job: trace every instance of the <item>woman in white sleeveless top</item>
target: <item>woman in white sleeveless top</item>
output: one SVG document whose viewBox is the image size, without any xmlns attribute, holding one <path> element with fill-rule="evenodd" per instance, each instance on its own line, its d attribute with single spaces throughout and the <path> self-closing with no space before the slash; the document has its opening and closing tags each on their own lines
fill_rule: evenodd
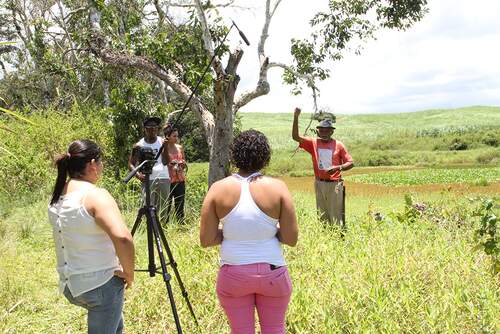
<svg viewBox="0 0 500 334">
<path fill-rule="evenodd" d="M 108 334 L 123 333 L 123 319 L 122 315 L 124 288 L 130 287 L 134 279 L 134 247 L 131 235 L 123 221 L 118 207 L 112 196 L 105 190 L 95 186 L 102 173 L 101 151 L 97 144 L 88 140 L 79 140 L 71 143 L 67 152 L 59 157 L 56 162 L 58 174 L 51 201 L 48 208 L 49 220 L 52 226 L 56 253 L 60 290 L 70 302 L 88 310 L 88 333 L 97 334 Z"/>
<path fill-rule="evenodd" d="M 259 171 L 269 163 L 271 151 L 266 137 L 260 132 L 253 130 L 243 131 L 234 141 L 232 148 L 232 162 L 239 169 L 237 173 L 213 184 L 207 194 L 203 204 L 201 217 L 200 240 L 203 247 L 220 245 L 220 268 L 217 281 L 217 293 L 220 303 L 229 319 L 232 334 L 255 334 L 255 325 L 254 314 L 257 309 L 262 334 L 285 334 L 285 315 L 292 291 L 291 282 L 283 255 L 282 244 L 295 246 L 298 236 L 296 216 L 291 196 L 285 184 L 279 180 L 263 176 Z"/>
</svg>

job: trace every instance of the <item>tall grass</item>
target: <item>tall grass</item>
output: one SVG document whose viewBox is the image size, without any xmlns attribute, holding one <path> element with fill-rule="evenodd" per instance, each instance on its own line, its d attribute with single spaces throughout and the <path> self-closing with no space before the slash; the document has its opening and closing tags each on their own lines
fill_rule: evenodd
<svg viewBox="0 0 500 334">
<path fill-rule="evenodd" d="M 352 333 L 356 332 L 423 333 L 497 333 L 500 329 L 500 310 L 498 281 L 490 275 L 488 259 L 481 252 L 473 250 L 474 244 L 470 227 L 452 228 L 421 220 L 411 224 L 388 219 L 376 221 L 366 212 L 354 211 L 348 216 L 349 228 L 344 240 L 340 238 L 337 230 L 326 228 L 317 222 L 314 212 L 314 200 L 311 194 L 295 193 L 294 197 L 300 226 L 299 245 L 295 248 L 285 248 L 285 254 L 291 273 L 294 289 L 287 317 L 288 333 Z M 54 254 L 49 225 L 46 221 L 46 201 L 41 201 L 28 207 L 18 208 L 0 225 L 5 231 L 0 241 L 0 333 L 82 333 L 86 327 L 84 311 L 69 304 L 57 292 Z M 198 246 L 198 224 L 185 226 L 169 225 L 166 229 L 166 234 L 183 280 L 201 326 L 201 333 L 229 333 L 227 321 L 216 299 L 215 282 L 218 265 L 218 249 L 203 249 Z M 147 274 L 137 273 L 135 287 L 126 292 L 125 321 L 127 333 L 155 333 L 176 332 L 167 297 L 165 286 L 160 276 L 151 279 Z M 196 333 L 195 327 L 179 290 L 177 282 L 173 279 L 172 284 L 183 328 L 186 333 Z M 146 236 L 140 232 L 136 237 L 138 267 L 147 267 Z M 32 230 L 27 236 L 22 236 L 22 226 L 28 222 Z M 393 209 L 389 206 L 381 208 L 383 216 L 388 217 Z M 124 216 L 131 225 L 135 212 L 131 211 Z"/>
<path fill-rule="evenodd" d="M 474 222 L 469 204 L 455 201 L 464 195 L 438 190 L 417 194 L 427 201 L 439 201 L 451 214 L 438 223 L 428 219 L 407 220 L 401 192 L 391 193 L 389 188 L 357 184 L 367 189 L 363 192 L 348 191 L 348 232 L 343 240 L 335 229 L 327 229 L 316 221 L 313 193 L 301 188 L 293 192 L 300 228 L 299 245 L 295 248 L 286 248 L 285 253 L 294 284 L 294 290 L 287 318 L 288 333 L 500 333 L 500 293 L 498 278 L 491 275 L 489 258 L 480 250 L 475 249 Z M 0 180 L 0 333 L 82 333 L 86 328 L 84 311 L 71 305 L 57 293 L 57 278 L 51 230 L 47 222 L 46 203 L 55 172 L 50 169 L 50 159 L 73 139 L 84 137 L 95 139 L 109 152 L 113 145 L 105 115 L 90 115 L 83 110 L 76 110 L 69 116 L 56 113 L 30 116 L 37 125 L 9 124 L 13 132 L 2 137 L 2 146 L 8 147 L 15 155 L 0 155 L 0 173 L 10 176 Z M 356 162 L 368 165 L 393 164 L 437 165 L 447 163 L 496 165 L 500 157 L 495 143 L 500 117 L 500 108 L 477 107 L 448 111 L 438 110 L 412 114 L 339 116 L 336 136 L 347 144 Z M 170 224 L 165 232 L 201 326 L 201 333 L 229 333 L 226 319 L 215 297 L 215 282 L 218 265 L 218 249 L 203 249 L 198 246 L 199 207 L 206 190 L 206 164 L 191 164 L 188 176 L 187 225 Z M 137 273 L 136 285 L 126 293 L 125 316 L 127 333 L 153 333 L 176 332 L 164 284 L 160 276 L 153 278 Z M 296 144 L 290 138 L 291 114 L 243 114 L 243 128 L 253 127 L 262 130 L 269 136 L 274 155 L 266 172 L 275 175 L 312 176 L 309 154 L 299 151 L 292 157 Z M 124 185 L 115 178 L 126 171 L 108 167 L 102 182 L 117 198 L 129 226 L 133 224 L 139 203 L 139 184 L 135 182 Z M 486 142 L 477 137 L 467 151 L 444 149 L 446 143 L 463 124 L 473 124 L 479 128 L 464 128 L 465 134 L 488 128 Z M 196 330 L 174 279 L 172 284 L 184 332 L 195 334 Z M 144 231 L 138 231 L 135 237 L 138 267 L 147 267 L 147 252 Z M 467 224 L 447 224 L 457 211 Z M 484 177 L 486 183 L 496 181 L 495 174 Z M 308 124 L 306 116 L 301 118 L 301 130 Z M 428 174 L 429 170 L 417 171 L 417 177 Z M 400 178 L 388 172 L 391 181 Z M 498 168 L 487 168 L 494 173 Z"/>
</svg>

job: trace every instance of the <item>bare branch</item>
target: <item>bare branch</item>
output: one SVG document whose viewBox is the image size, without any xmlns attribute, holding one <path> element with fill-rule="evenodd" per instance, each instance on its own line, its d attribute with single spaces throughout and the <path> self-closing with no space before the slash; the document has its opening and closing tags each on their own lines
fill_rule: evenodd
<svg viewBox="0 0 500 334">
<path fill-rule="evenodd" d="M 5 66 L 3 62 L 0 60 L 0 67 L 2 68 L 3 76 L 6 77 L 7 75 L 7 71 Z"/>
<path fill-rule="evenodd" d="M 18 48 L 16 46 L 12 45 L 3 45 L 5 46 L 0 46 L 0 55 L 4 53 L 6 53 L 18 50 Z"/>
<path fill-rule="evenodd" d="M 315 83 L 314 77 L 299 73 L 296 71 L 291 67 L 285 64 L 281 63 L 274 62 L 269 64 L 269 68 L 275 67 L 279 67 L 292 73 L 297 77 L 302 80 L 306 82 L 307 86 L 311 89 L 314 105 L 314 110 L 316 111 L 318 110 L 317 103 L 317 98 L 319 90 Z"/>
<path fill-rule="evenodd" d="M 200 0 L 194 0 L 196 7 L 197 14 L 201 25 L 205 50 L 206 50 L 210 58 L 214 57 L 214 49 L 212 41 L 212 37 L 209 29 L 205 14 Z M 225 72 L 221 62 L 216 56 L 212 62 L 212 66 L 218 76 L 224 76 Z"/>
<path fill-rule="evenodd" d="M 235 0 L 229 0 L 228 2 L 220 4 L 212 5 L 215 8 L 220 8 L 231 7 L 229 6 L 236 8 L 246 8 L 248 7 L 234 5 L 234 3 L 237 1 Z M 196 6 L 192 4 L 178 3 L 171 3 L 170 1 L 169 5 L 170 7 L 189 8 Z"/>
<path fill-rule="evenodd" d="M 71 47 L 70 51 L 72 54 L 72 58 L 74 62 L 79 62 L 79 60 L 78 56 L 74 50 L 77 49 L 76 45 L 74 44 L 69 32 L 68 29 L 67 25 L 64 18 L 64 9 L 62 3 L 58 0 L 57 3 L 59 11 L 60 16 L 61 17 L 54 15 L 50 9 L 50 14 L 52 15 L 54 19 L 59 25 L 63 30 L 66 37 Z M 63 58 L 64 60 L 64 55 Z"/>
<path fill-rule="evenodd" d="M 270 90 L 270 86 L 268 81 L 267 74 L 269 67 L 269 59 L 265 53 L 265 44 L 269 35 L 269 29 L 272 17 L 275 13 L 277 8 L 281 2 L 281 0 L 277 0 L 271 8 L 271 0 L 266 0 L 265 13 L 265 19 L 260 38 L 257 50 L 260 64 L 259 75 L 259 79 L 256 86 L 253 90 L 243 93 L 235 102 L 233 109 L 233 113 L 235 113 L 242 107 L 257 97 L 268 94 Z"/>
<path fill-rule="evenodd" d="M 302 80 L 305 81 L 308 86 L 309 87 L 313 88 L 318 91 L 320 90 L 316 87 L 314 77 L 310 76 L 296 72 L 293 68 L 285 64 L 277 62 L 271 62 L 273 63 L 269 63 L 269 68 L 275 67 L 279 67 L 281 68 L 289 71 Z"/>
<path fill-rule="evenodd" d="M 273 8 L 270 15 L 272 16 L 270 17 L 274 16 L 275 12 L 277 8 L 281 2 L 283 0 L 277 0 L 274 6 L 273 7 Z"/>
<path fill-rule="evenodd" d="M 73 19 L 74 16 L 89 9 L 88 5 L 87 7 L 81 7 L 74 10 L 68 12 L 64 17 L 65 22 L 67 19 L 68 21 Z"/>
<path fill-rule="evenodd" d="M 210 32 L 209 29 L 205 14 L 204 13 L 202 5 L 200 0 L 195 0 L 195 5 L 199 20 L 201 25 L 205 49 L 208 53 L 211 58 L 214 54 L 214 49 L 212 41 L 212 37 Z"/>
<path fill-rule="evenodd" d="M 158 26 L 160 26 L 163 24 L 165 17 L 165 13 L 161 7 L 161 6 L 158 0 L 153 0 L 153 3 L 155 7 L 156 11 L 158 15 Z"/>
</svg>

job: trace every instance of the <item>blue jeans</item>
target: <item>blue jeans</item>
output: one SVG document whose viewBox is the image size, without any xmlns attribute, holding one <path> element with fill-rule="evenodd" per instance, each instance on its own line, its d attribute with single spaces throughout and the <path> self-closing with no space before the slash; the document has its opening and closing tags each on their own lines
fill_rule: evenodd
<svg viewBox="0 0 500 334">
<path fill-rule="evenodd" d="M 124 280 L 115 276 L 103 285 L 80 295 L 76 297 L 72 296 L 70 291 L 67 286 L 64 291 L 64 295 L 70 303 L 84 308 L 88 310 L 88 316 L 87 321 L 89 334 L 121 334 L 123 330 L 123 318 L 122 311 L 124 300 Z"/>
</svg>

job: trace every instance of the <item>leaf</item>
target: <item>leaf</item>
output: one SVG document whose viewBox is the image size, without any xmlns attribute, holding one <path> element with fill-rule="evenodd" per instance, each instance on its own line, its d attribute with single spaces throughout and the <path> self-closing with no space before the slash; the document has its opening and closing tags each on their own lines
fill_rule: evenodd
<svg viewBox="0 0 500 334">
<path fill-rule="evenodd" d="M 14 154 L 7 149 L 1 146 L 0 145 L 0 150 L 5 152 L 11 156 L 16 157 Z"/>
<path fill-rule="evenodd" d="M 0 111 L 2 111 L 5 113 L 28 123 L 32 125 L 36 126 L 38 125 L 27 118 L 20 115 L 20 114 L 10 110 L 0 107 Z"/>
<path fill-rule="evenodd" d="M 0 129 L 7 131 L 11 133 L 16 134 L 16 132 L 15 132 L 3 125 L 0 125 Z"/>
</svg>

